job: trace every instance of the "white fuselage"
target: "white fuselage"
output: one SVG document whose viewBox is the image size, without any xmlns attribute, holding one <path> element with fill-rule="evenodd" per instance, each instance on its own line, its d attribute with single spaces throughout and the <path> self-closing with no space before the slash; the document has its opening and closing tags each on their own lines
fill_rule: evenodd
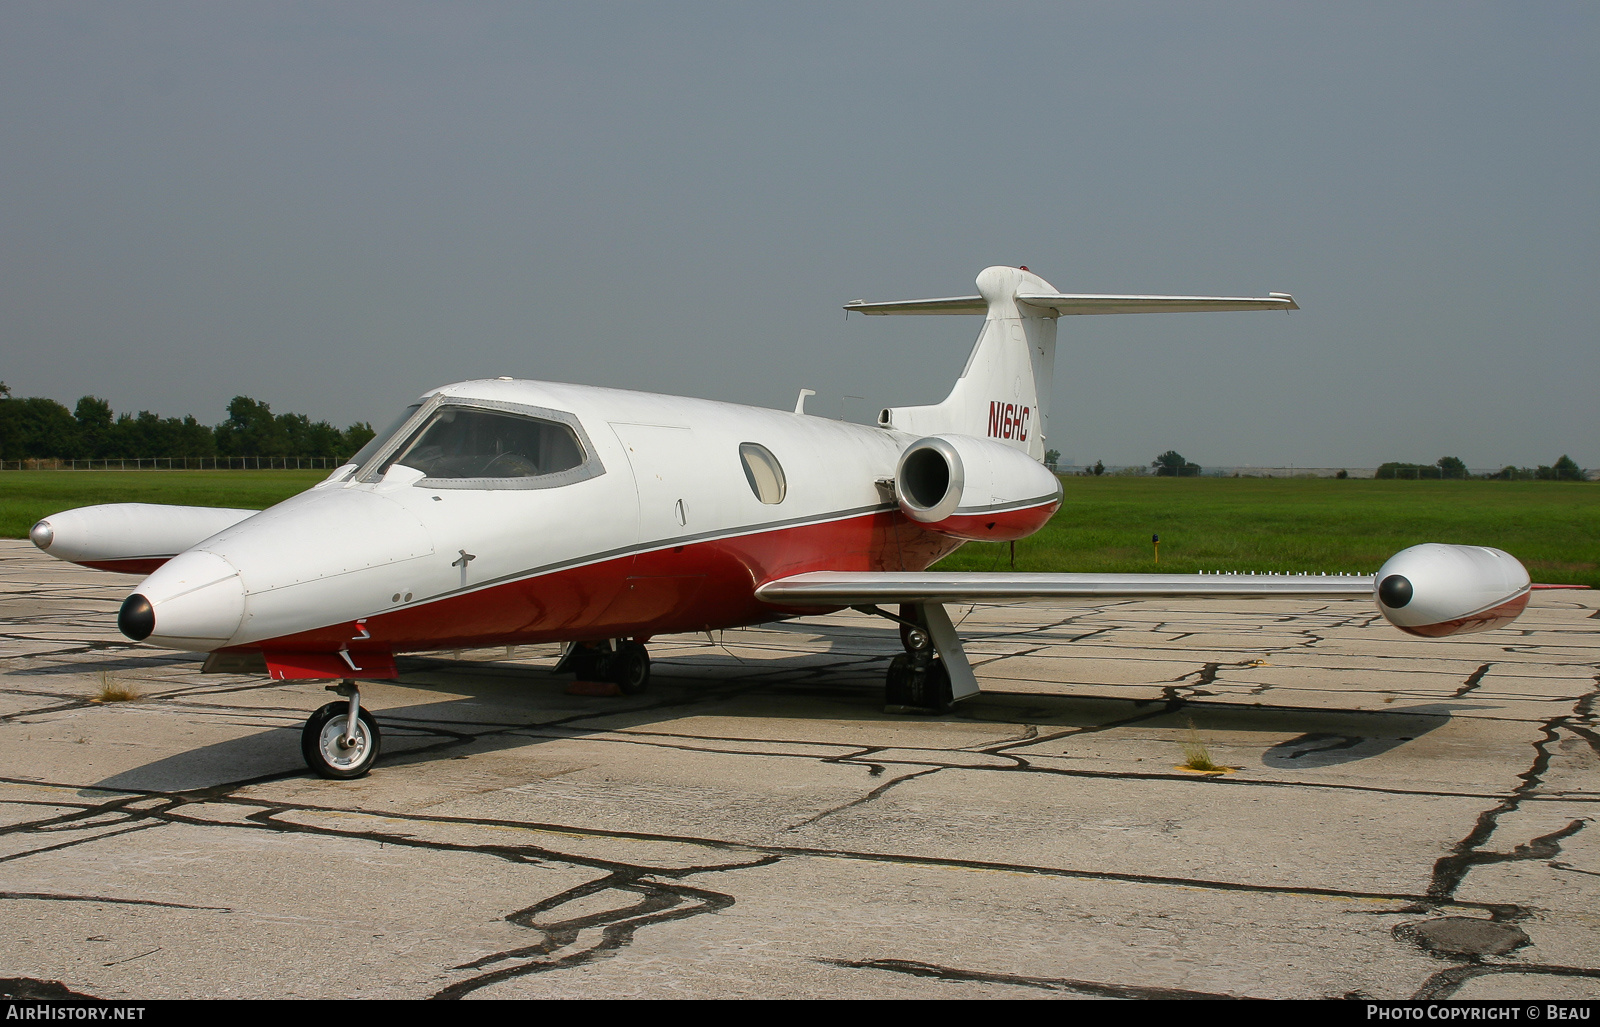
<svg viewBox="0 0 1600 1027">
<path fill-rule="evenodd" d="M 381 475 L 348 464 L 307 492 L 222 531 L 157 569 L 137 590 L 155 606 L 154 643 L 204 651 L 238 647 L 293 651 L 398 651 L 530 641 L 616 638 L 761 622 L 791 612 L 755 599 L 755 588 L 774 578 L 816 570 L 922 570 L 962 543 L 903 516 L 889 482 L 913 435 L 806 415 L 695 399 L 553 383 L 493 380 L 455 384 L 428 394 L 402 438 L 440 404 L 558 412 L 576 421 L 591 465 L 580 480 L 548 487 L 516 487 L 518 482 L 443 485 L 398 462 Z M 762 447 L 777 463 L 783 486 L 778 502 L 764 502 L 740 452 L 746 443 Z M 1039 467 L 1034 507 L 1056 508 L 1054 478 Z"/>
</svg>

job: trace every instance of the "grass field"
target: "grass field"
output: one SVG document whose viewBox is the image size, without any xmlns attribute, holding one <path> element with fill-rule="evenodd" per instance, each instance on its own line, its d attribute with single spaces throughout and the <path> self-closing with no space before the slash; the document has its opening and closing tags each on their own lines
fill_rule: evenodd
<svg viewBox="0 0 1600 1027">
<path fill-rule="evenodd" d="M 0 537 L 23 538 L 34 523 L 52 513 L 77 507 L 106 503 L 131 502 L 197 506 L 233 507 L 242 509 L 265 508 L 302 491 L 328 475 L 328 470 L 226 470 L 216 471 L 0 471 Z"/>
<path fill-rule="evenodd" d="M 1424 541 L 1493 545 L 1522 559 L 1536 581 L 1600 586 L 1600 485 L 1589 483 L 1455 481 L 1413 482 L 1360 479 L 1066 478 L 1063 508 L 1043 531 L 1016 544 L 1018 571 L 1247 571 L 1374 572 L 1390 554 Z M 67 508 L 109 502 L 141 502 L 262 508 L 298 492 L 325 476 L 325 471 L 0 472 L 0 537 L 21 538 L 38 518 Z M 986 570 L 1010 567 L 1009 547 L 1004 544 L 970 544 L 942 563 L 939 569 Z M 1151 534 L 1162 536 L 1159 567 L 1153 561 Z"/>
<path fill-rule="evenodd" d="M 1600 486 L 1585 483 L 1456 481 L 1417 482 L 1327 479 L 1089 478 L 1067 477 L 1063 506 L 1043 531 L 1017 543 L 1017 570 L 1105 572 L 1285 571 L 1373 573 L 1393 552 L 1424 541 L 1488 545 L 1506 550 L 1523 561 L 1536 581 L 1600 586 Z M 974 570 L 1007 569 L 1010 554 L 1005 544 L 970 544 L 941 564 L 941 568 Z M 1161 536 L 1159 569 L 1153 560 L 1152 533 Z"/>
</svg>

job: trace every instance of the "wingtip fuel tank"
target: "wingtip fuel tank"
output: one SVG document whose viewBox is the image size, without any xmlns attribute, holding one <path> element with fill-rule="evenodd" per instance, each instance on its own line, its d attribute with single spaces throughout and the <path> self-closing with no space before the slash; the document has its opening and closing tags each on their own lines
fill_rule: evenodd
<svg viewBox="0 0 1600 1027">
<path fill-rule="evenodd" d="M 1495 548 L 1428 543 L 1407 548 L 1389 559 L 1374 577 L 1374 600 L 1388 622 L 1414 636 L 1433 638 L 1488 630 L 1508 625 L 1527 607 L 1531 584 L 1527 570 L 1511 555 Z"/>
</svg>

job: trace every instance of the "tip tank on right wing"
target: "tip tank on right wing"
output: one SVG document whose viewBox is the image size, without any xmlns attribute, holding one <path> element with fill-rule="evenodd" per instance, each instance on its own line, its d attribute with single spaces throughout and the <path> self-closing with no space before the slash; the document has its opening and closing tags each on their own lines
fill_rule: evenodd
<svg viewBox="0 0 1600 1027">
<path fill-rule="evenodd" d="M 1408 548 L 1390 558 L 1374 577 L 1374 598 L 1385 619 L 1401 630 L 1416 636 L 1434 638 L 1493 629 L 1510 624 L 1527 607 L 1531 583 L 1528 572 L 1515 558 L 1496 548 L 1429 543 Z"/>
</svg>

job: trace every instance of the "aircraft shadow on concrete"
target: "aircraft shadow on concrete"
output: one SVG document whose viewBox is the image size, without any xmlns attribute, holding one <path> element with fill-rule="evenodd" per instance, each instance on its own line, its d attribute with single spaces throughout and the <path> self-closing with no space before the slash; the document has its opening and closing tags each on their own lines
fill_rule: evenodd
<svg viewBox="0 0 1600 1027">
<path fill-rule="evenodd" d="M 53 662 L 9 669 L 0 672 L 9 676 L 88 675 L 107 672 L 144 670 L 192 665 L 197 667 L 204 660 L 204 654 L 151 653 L 107 658 L 96 656 L 81 663 L 71 662 Z"/>
<path fill-rule="evenodd" d="M 396 707 L 382 706 L 380 686 L 372 688 L 373 708 L 384 734 L 378 774 L 383 768 L 519 748 L 552 739 L 638 729 L 689 716 L 902 722 L 905 717 L 882 713 L 881 675 L 887 658 L 898 650 L 897 635 L 885 630 L 883 653 L 833 654 L 841 661 L 819 666 L 816 652 L 751 661 L 719 653 L 656 660 L 651 689 L 634 697 L 568 695 L 569 677 L 551 675 L 549 666 L 409 657 L 401 661 L 403 687 L 449 694 L 450 698 Z M 1439 703 L 1376 711 L 1257 706 L 1190 698 L 1177 705 L 1163 700 L 1080 695 L 988 692 L 943 717 L 952 721 L 1032 724 L 1040 728 L 1105 728 L 1136 721 L 1140 726 L 1271 734 L 1297 733 L 1265 750 L 1261 763 L 1279 772 L 1305 771 L 1377 757 L 1449 723 L 1452 711 L 1479 705 Z M 300 756 L 299 722 L 186 751 L 113 775 L 90 787 L 100 790 L 182 792 L 273 776 L 310 775 Z"/>
<path fill-rule="evenodd" d="M 1310 770 L 1343 764 L 1376 757 L 1399 747 L 1448 723 L 1453 709 L 1474 709 L 1482 706 L 1437 703 L 1402 708 L 1369 715 L 1368 719 L 1382 717 L 1384 733 L 1380 735 L 1354 733 L 1348 730 L 1332 730 L 1310 731 L 1274 745 L 1261 757 L 1264 765 L 1278 771 Z M 1347 722 L 1358 718 L 1345 713 L 1338 718 Z"/>
</svg>

